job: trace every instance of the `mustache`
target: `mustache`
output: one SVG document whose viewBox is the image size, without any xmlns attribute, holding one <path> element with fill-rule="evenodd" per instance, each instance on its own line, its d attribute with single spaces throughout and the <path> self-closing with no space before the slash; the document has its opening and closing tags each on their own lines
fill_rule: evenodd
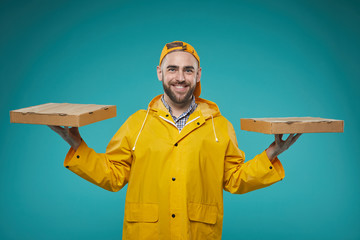
<svg viewBox="0 0 360 240">
<path fill-rule="evenodd" d="M 184 80 L 182 81 L 176 80 L 172 81 L 170 81 L 169 84 L 172 85 L 177 85 L 188 86 L 191 85 Z"/>
</svg>

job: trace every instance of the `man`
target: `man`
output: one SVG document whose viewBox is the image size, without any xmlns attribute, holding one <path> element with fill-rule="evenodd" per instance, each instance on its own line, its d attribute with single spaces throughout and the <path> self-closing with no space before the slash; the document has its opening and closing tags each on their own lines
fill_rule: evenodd
<svg viewBox="0 0 360 240">
<path fill-rule="evenodd" d="M 271 185 L 284 177 L 284 170 L 277 156 L 295 142 L 301 134 L 290 135 L 286 141 L 282 140 L 280 135 L 275 135 L 275 140 L 266 150 L 251 160 L 244 163 L 244 153 L 238 148 L 235 134 L 232 125 L 220 113 L 216 104 L 207 100 L 199 98 L 201 90 L 200 80 L 201 76 L 200 58 L 194 48 L 185 42 L 176 41 L 165 45 L 161 54 L 160 63 L 157 69 L 158 78 L 163 84 L 164 94 L 156 97 L 150 103 L 147 110 L 140 110 L 128 118 L 111 140 L 104 154 L 95 152 L 82 140 L 77 128 L 50 127 L 61 135 L 71 146 L 64 163 L 66 167 L 83 178 L 109 191 L 118 191 L 128 183 L 123 231 L 123 239 L 221 239 L 223 216 L 223 189 L 232 193 L 244 193 Z"/>
</svg>

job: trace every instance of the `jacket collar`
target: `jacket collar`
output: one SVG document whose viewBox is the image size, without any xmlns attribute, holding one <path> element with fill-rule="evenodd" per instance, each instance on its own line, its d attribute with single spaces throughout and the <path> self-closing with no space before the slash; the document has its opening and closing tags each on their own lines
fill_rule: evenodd
<svg viewBox="0 0 360 240">
<path fill-rule="evenodd" d="M 198 105 L 195 111 L 192 115 L 194 114 L 197 115 L 202 115 L 205 120 L 206 120 L 212 117 L 216 117 L 221 115 L 220 111 L 218 107 L 215 103 L 205 99 L 199 98 L 195 98 L 195 101 Z M 162 95 L 159 95 L 152 99 L 153 100 L 149 103 L 149 107 L 151 111 L 154 111 L 161 115 L 165 115 L 169 113 L 167 109 L 164 105 L 161 100 Z M 192 118 L 190 117 L 189 121 Z"/>
</svg>

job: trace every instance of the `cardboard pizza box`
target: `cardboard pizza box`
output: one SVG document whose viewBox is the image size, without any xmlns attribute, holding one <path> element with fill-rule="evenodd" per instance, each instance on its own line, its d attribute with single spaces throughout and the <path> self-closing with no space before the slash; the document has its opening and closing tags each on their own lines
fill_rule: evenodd
<svg viewBox="0 0 360 240">
<path fill-rule="evenodd" d="M 114 105 L 81 104 L 61 103 L 47 103 L 45 104 L 39 105 L 10 111 L 10 122 L 13 123 L 38 124 L 45 125 L 70 126 L 75 127 L 79 127 L 100 121 L 111 118 L 116 116 L 116 106 Z"/>
<path fill-rule="evenodd" d="M 303 133 L 312 133 L 335 132 L 344 132 L 344 121 L 342 120 L 328 119 L 316 117 L 286 117 L 284 118 L 244 118 L 240 120 L 241 128 L 243 130 L 263 133 L 268 134 L 280 134 Z"/>
</svg>

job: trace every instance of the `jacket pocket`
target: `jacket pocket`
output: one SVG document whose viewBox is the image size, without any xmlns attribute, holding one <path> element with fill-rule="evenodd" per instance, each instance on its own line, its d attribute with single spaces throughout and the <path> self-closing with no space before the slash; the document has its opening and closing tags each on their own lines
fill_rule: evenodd
<svg viewBox="0 0 360 240">
<path fill-rule="evenodd" d="M 159 217 L 158 208 L 158 204 L 136 203 L 132 203 L 126 202 L 125 207 L 125 217 L 124 226 L 123 239 L 131 240 L 146 239 L 158 239 L 159 233 L 159 222 L 158 224 Z"/>
<path fill-rule="evenodd" d="M 126 221 L 131 222 L 143 222 L 154 223 L 158 221 L 158 204 L 140 203 L 131 203 L 127 202 L 126 204 L 125 211 Z"/>
<path fill-rule="evenodd" d="M 203 239 L 210 240 L 217 239 L 215 233 L 215 228 L 217 220 L 218 210 L 217 205 L 215 204 L 188 203 L 188 215 L 190 222 L 190 233 L 191 239 Z"/>
<path fill-rule="evenodd" d="M 202 222 L 204 223 L 211 224 L 215 224 L 217 220 L 218 210 L 217 205 L 215 204 L 210 204 L 192 203 L 188 203 L 188 214 L 190 221 Z"/>
</svg>

